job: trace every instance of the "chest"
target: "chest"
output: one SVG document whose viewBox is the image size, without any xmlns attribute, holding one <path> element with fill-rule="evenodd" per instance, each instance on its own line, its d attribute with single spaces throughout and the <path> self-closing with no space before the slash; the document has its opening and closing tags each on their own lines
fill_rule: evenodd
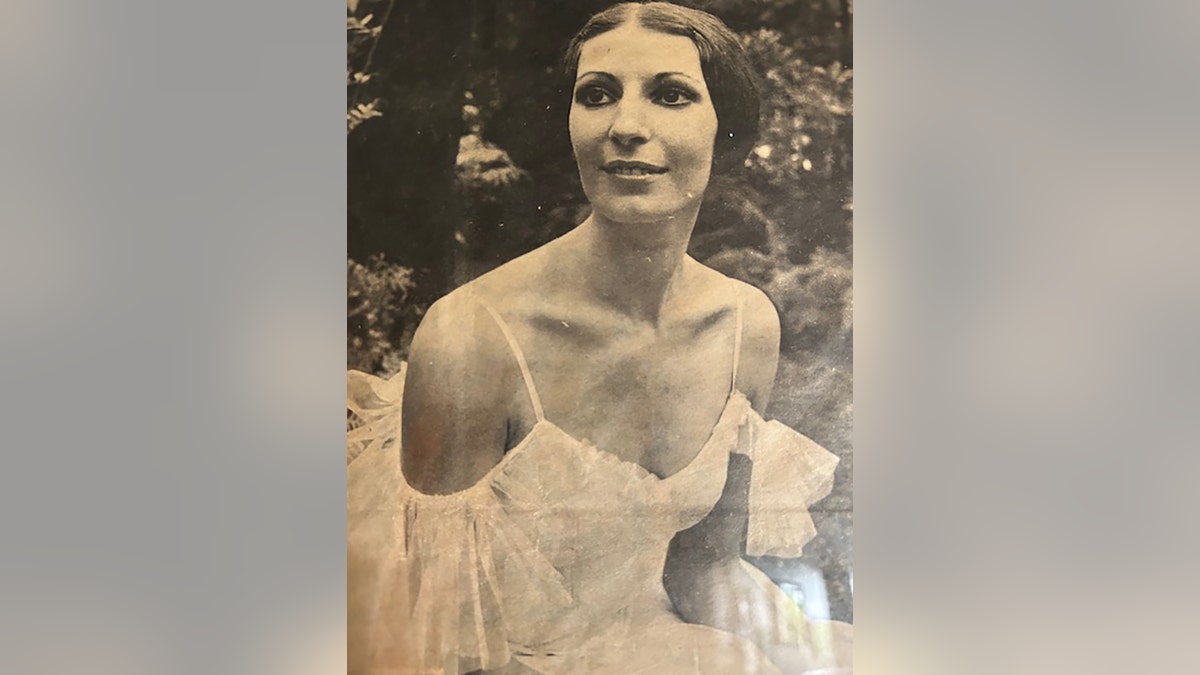
<svg viewBox="0 0 1200 675">
<path fill-rule="evenodd" d="M 640 465 L 660 477 L 671 475 L 689 464 L 703 448 L 727 404 L 732 385 L 733 341 L 731 333 L 714 326 L 705 329 L 665 335 L 646 333 L 600 334 L 580 330 L 573 334 L 565 330 L 535 338 L 537 349 L 528 354 L 531 371 L 541 398 L 546 418 L 575 438 L 587 440 L 601 450 Z"/>
</svg>

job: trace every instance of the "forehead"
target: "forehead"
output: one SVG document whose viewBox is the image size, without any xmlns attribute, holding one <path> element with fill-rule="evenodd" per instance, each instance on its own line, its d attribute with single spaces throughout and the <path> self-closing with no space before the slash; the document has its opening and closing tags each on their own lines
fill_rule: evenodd
<svg viewBox="0 0 1200 675">
<path fill-rule="evenodd" d="M 590 71 L 605 72 L 616 75 L 644 73 L 653 75 L 664 72 L 681 72 L 703 81 L 703 77 L 698 50 L 693 42 L 687 37 L 650 30 L 633 23 L 627 23 L 584 42 L 581 48 L 578 69 L 579 75 Z"/>
</svg>

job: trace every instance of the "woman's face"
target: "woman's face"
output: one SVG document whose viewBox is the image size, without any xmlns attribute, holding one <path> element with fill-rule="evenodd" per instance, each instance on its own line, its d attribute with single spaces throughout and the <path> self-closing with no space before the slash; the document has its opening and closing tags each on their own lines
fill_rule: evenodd
<svg viewBox="0 0 1200 675">
<path fill-rule="evenodd" d="M 596 213 L 610 220 L 633 223 L 658 221 L 697 209 L 710 176 L 717 122 L 695 45 L 686 37 L 655 32 L 631 23 L 594 37 L 582 45 L 570 113 L 570 133 L 583 188 Z"/>
</svg>

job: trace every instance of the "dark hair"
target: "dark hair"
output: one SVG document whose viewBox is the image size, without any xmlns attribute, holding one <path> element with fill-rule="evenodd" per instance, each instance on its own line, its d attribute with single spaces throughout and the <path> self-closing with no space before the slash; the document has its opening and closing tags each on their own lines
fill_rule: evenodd
<svg viewBox="0 0 1200 675">
<path fill-rule="evenodd" d="M 725 172 L 741 164 L 755 143 L 759 128 L 760 100 L 750 60 L 737 37 L 720 19 L 704 11 L 664 2 L 625 2 L 608 8 L 591 17 L 569 44 L 564 59 L 563 70 L 568 82 L 573 82 L 578 66 L 582 45 L 590 39 L 632 21 L 649 30 L 687 37 L 696 45 L 705 81 L 719 122 L 714 148 L 713 172 Z"/>
</svg>

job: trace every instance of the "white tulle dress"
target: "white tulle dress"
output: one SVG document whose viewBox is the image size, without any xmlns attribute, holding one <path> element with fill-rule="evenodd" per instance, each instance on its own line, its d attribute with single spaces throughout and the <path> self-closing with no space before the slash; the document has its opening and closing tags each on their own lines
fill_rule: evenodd
<svg viewBox="0 0 1200 675">
<path fill-rule="evenodd" d="M 713 674 L 781 672 L 756 645 L 730 633 L 684 622 L 675 611 L 661 583 L 668 546 L 675 534 L 700 522 L 716 504 L 725 486 L 731 452 L 752 459 L 746 555 L 796 557 L 816 532 L 807 508 L 830 492 L 837 458 L 803 435 L 754 411 L 746 397 L 732 387 L 722 414 L 701 450 L 685 468 L 664 478 L 573 437 L 544 417 L 538 394 L 520 347 L 498 314 L 489 310 L 505 334 L 523 374 L 538 421 L 529 434 L 477 483 L 461 492 L 435 496 L 419 493 L 405 482 L 399 467 L 400 406 L 404 372 L 386 380 L 354 371 L 350 372 L 348 467 L 349 668 L 351 673 L 596 673 Z M 740 607 L 775 625 L 775 641 L 806 649 L 813 665 L 845 665 L 848 625 L 807 620 L 794 603 L 757 569 L 742 563 L 774 600 L 769 607 Z M 733 380 L 742 335 L 739 309 Z"/>
</svg>

